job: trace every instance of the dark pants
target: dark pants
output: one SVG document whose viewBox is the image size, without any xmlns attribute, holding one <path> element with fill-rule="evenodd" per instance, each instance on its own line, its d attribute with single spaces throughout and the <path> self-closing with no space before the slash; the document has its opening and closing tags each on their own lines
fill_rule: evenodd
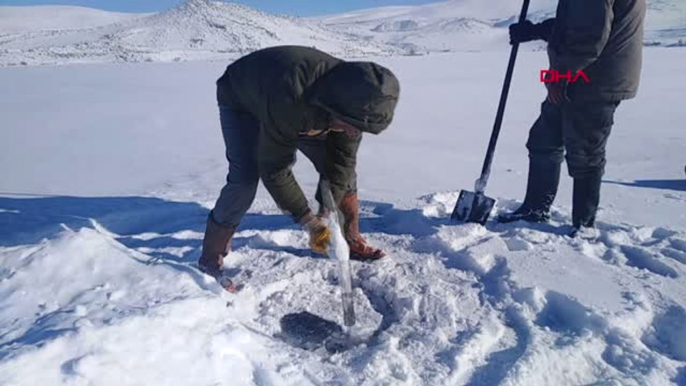
<svg viewBox="0 0 686 386">
<path fill-rule="evenodd" d="M 561 105 L 552 104 L 546 101 L 542 104 L 540 116 L 531 129 L 527 145 L 532 162 L 555 163 L 559 164 L 566 158 L 569 175 L 574 178 L 581 178 L 593 175 L 602 175 L 605 169 L 606 159 L 606 146 L 614 121 L 614 113 L 620 102 L 567 102 Z"/>
<path fill-rule="evenodd" d="M 574 178 L 573 221 L 575 226 L 593 226 L 599 202 L 601 178 L 605 171 L 606 159 L 606 146 L 614 121 L 613 117 L 619 102 L 588 102 L 572 101 L 557 105 L 546 102 L 542 104 L 540 116 L 531 129 L 527 144 L 530 160 L 529 185 L 527 189 L 527 200 L 537 200 L 542 202 L 524 202 L 529 206 L 547 210 L 555 196 L 559 179 L 561 162 L 566 158 L 569 175 Z"/>
<path fill-rule="evenodd" d="M 219 224 L 229 227 L 237 227 L 244 216 L 254 201 L 259 181 L 258 156 L 258 150 L 260 123 L 249 114 L 220 106 L 220 117 L 222 132 L 226 149 L 226 157 L 229 163 L 229 170 L 226 184 L 223 188 L 212 212 L 213 219 Z M 326 135 L 321 135 L 317 137 L 302 137 L 298 142 L 297 147 L 313 164 L 320 175 L 320 180 L 324 179 L 327 154 Z M 356 191 L 356 175 L 354 172 L 348 187 L 350 191 Z M 293 163 L 296 161 L 294 153 Z"/>
</svg>

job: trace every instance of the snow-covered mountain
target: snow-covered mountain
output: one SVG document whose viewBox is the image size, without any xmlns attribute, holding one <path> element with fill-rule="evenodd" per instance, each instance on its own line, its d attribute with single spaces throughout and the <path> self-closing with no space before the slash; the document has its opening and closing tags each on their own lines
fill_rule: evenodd
<svg viewBox="0 0 686 386">
<path fill-rule="evenodd" d="M 349 57 L 385 54 L 417 54 L 440 51 L 488 51 L 508 48 L 506 26 L 515 21 L 521 5 L 519 1 L 505 0 L 454 0 L 418 6 L 396 6 L 368 9 L 336 15 L 306 19 L 272 15 L 242 5 L 206 0 L 190 0 L 176 8 L 156 14 L 122 14 L 77 7 L 0 7 L 0 66 L 125 61 L 173 61 L 197 59 L 232 59 L 253 50 L 272 45 L 291 44 L 314 46 L 335 54 Z M 650 0 L 646 32 L 646 44 L 668 46 L 683 45 L 686 40 L 686 0 Z M 553 16 L 557 0 L 533 0 L 529 19 L 538 20 Z M 540 43 L 528 47 L 541 48 Z"/>
<path fill-rule="evenodd" d="M 671 45 L 686 46 L 686 1 L 680 0 L 649 0 L 646 24 L 646 42 L 650 44 L 659 45 Z"/>
<path fill-rule="evenodd" d="M 26 32 L 40 30 L 61 30 L 93 28 L 146 16 L 148 14 L 139 14 L 110 12 L 89 8 L 73 6 L 45 6 L 17 7 L 5 6 L 0 8 L 0 33 L 5 34 Z"/>
<path fill-rule="evenodd" d="M 521 2 L 509 0 L 451 0 L 448 1 L 417 6 L 395 6 L 375 8 L 317 18 L 316 20 L 327 26 L 344 31 L 357 34 L 371 40 L 408 48 L 421 52 L 432 51 L 454 51 L 500 49 L 507 45 L 505 27 L 515 21 L 521 9 Z M 646 30 L 646 43 L 656 45 L 681 45 L 686 38 L 686 2 L 682 0 L 648 0 L 649 8 Z M 534 0 L 530 6 L 529 19 L 540 20 L 554 16 L 557 0 Z"/>
<path fill-rule="evenodd" d="M 329 29 L 302 19 L 271 15 L 242 5 L 204 0 L 191 0 L 166 12 L 132 18 L 113 14 L 108 17 L 97 17 L 85 24 L 80 23 L 78 16 L 84 9 L 54 7 L 33 9 L 33 17 L 27 9 L 20 18 L 25 21 L 32 19 L 39 20 L 49 19 L 55 9 L 64 14 L 76 13 L 64 19 L 75 21 L 71 28 L 63 23 L 56 25 L 39 21 L 34 28 L 0 30 L 0 65 L 33 64 L 55 64 L 79 62 L 142 61 L 174 61 L 192 59 L 210 59 L 233 58 L 262 47 L 285 44 L 314 46 L 335 54 L 350 56 L 380 54 L 392 48 L 382 44 L 370 43 L 342 32 Z"/>
</svg>

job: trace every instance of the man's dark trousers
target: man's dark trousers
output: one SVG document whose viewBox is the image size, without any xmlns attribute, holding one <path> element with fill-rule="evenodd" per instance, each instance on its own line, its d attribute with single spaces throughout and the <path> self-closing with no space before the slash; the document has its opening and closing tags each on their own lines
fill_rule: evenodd
<svg viewBox="0 0 686 386">
<path fill-rule="evenodd" d="M 547 174 L 538 176 L 530 176 L 529 181 L 545 181 L 539 186 L 528 186 L 526 196 L 549 200 L 549 203 L 527 203 L 534 206 L 544 206 L 551 204 L 556 194 L 562 161 L 566 158 L 569 174 L 574 179 L 573 210 L 572 217 L 574 227 L 593 226 L 600 199 L 600 186 L 606 163 L 606 147 L 614 121 L 613 117 L 619 102 L 605 101 L 567 101 L 558 105 L 546 101 L 542 104 L 540 116 L 531 129 L 527 145 L 531 164 L 530 173 Z"/>
</svg>

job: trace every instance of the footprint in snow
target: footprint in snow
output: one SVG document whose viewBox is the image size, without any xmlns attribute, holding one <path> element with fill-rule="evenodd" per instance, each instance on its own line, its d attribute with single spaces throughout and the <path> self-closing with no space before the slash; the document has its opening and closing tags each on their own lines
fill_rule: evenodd
<svg viewBox="0 0 686 386">
<path fill-rule="evenodd" d="M 678 306 L 672 306 L 665 312 L 657 316 L 653 321 L 650 328 L 644 334 L 641 340 L 650 349 L 677 361 L 686 361 L 686 321 L 686 310 Z"/>
<path fill-rule="evenodd" d="M 675 260 L 680 263 L 686 265 L 686 252 L 684 252 L 674 249 L 669 248 L 665 248 L 661 250 L 661 253 L 665 256 Z"/>
<path fill-rule="evenodd" d="M 656 354 L 643 348 L 635 337 L 629 335 L 619 330 L 613 330 L 607 334 L 606 341 L 608 345 L 602 354 L 602 359 L 609 365 L 625 374 L 631 375 L 635 375 L 639 374 L 646 375 L 652 372 L 658 365 L 659 361 Z"/>
<path fill-rule="evenodd" d="M 666 277 L 677 278 L 679 275 L 676 270 L 661 260 L 664 259 L 662 255 L 644 248 L 632 246 L 622 246 L 621 250 L 628 260 L 627 264 L 640 269 L 645 269 L 658 275 Z"/>
<path fill-rule="evenodd" d="M 545 305 L 536 317 L 535 324 L 568 337 L 580 336 L 586 333 L 591 332 L 604 330 L 607 326 L 607 320 L 569 296 L 553 291 L 548 291 L 545 295 Z M 559 340 L 557 344 L 564 344 L 564 340 Z"/>
<path fill-rule="evenodd" d="M 684 366 L 679 369 L 675 378 L 671 380 L 676 384 L 679 385 L 686 385 L 686 366 Z"/>
</svg>

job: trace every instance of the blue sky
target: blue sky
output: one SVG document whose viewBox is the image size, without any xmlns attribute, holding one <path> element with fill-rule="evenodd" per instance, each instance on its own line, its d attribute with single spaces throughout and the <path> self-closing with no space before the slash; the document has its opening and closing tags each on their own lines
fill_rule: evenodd
<svg viewBox="0 0 686 386">
<path fill-rule="evenodd" d="M 415 5 L 436 2 L 441 0 L 234 0 L 233 2 L 242 3 L 261 10 L 274 13 L 288 14 L 300 16 L 308 16 L 335 13 L 351 10 L 390 5 Z M 76 5 L 121 12 L 150 12 L 168 9 L 186 0 L 0 0 L 0 6 L 35 5 Z"/>
</svg>

